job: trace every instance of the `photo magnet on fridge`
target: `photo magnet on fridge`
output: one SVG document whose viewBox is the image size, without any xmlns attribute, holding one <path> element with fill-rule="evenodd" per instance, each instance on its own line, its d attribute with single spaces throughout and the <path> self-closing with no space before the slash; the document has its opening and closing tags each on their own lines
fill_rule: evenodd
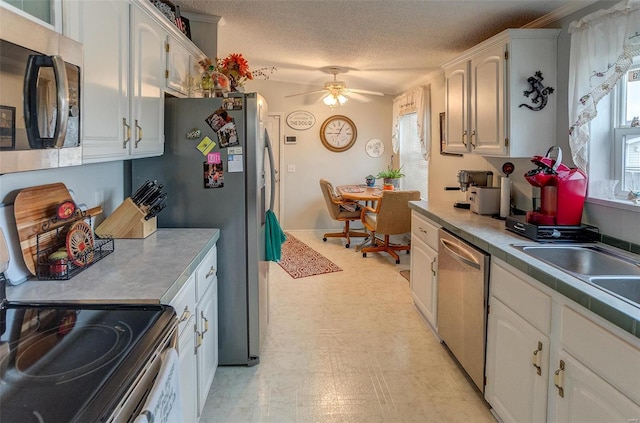
<svg viewBox="0 0 640 423">
<path fill-rule="evenodd" d="M 210 127 L 215 131 L 219 131 L 222 127 L 228 123 L 234 121 L 228 114 L 226 110 L 219 108 L 205 119 L 205 120 Z"/>
<path fill-rule="evenodd" d="M 221 148 L 239 145 L 238 134 L 236 124 L 232 121 L 223 126 L 218 132 L 218 137 Z"/>
<path fill-rule="evenodd" d="M 220 188 L 224 187 L 224 168 L 222 162 L 218 163 L 211 163 L 204 162 L 204 189 L 215 188 Z"/>
</svg>

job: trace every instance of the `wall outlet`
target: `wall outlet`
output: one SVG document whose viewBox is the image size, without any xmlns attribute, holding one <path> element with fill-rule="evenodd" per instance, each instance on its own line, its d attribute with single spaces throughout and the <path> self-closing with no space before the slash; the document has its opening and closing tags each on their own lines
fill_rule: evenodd
<svg viewBox="0 0 640 423">
<path fill-rule="evenodd" d="M 289 164 L 287 168 L 288 173 L 295 173 L 296 171 L 296 166 L 292 164 Z"/>
<path fill-rule="evenodd" d="M 104 194 L 103 190 L 100 190 L 95 192 L 95 200 L 96 206 L 100 206 L 103 205 L 104 201 Z"/>
</svg>

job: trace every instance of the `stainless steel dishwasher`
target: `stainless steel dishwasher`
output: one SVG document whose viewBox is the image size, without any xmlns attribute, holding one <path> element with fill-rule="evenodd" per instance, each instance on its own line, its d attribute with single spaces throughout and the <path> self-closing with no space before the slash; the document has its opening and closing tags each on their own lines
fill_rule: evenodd
<svg viewBox="0 0 640 423">
<path fill-rule="evenodd" d="M 440 248 L 438 254 L 438 279 L 437 320 L 438 332 L 443 341 L 479 389 L 484 393 L 484 377 L 487 307 L 489 263 L 490 255 L 445 230 L 439 229 Z"/>
</svg>

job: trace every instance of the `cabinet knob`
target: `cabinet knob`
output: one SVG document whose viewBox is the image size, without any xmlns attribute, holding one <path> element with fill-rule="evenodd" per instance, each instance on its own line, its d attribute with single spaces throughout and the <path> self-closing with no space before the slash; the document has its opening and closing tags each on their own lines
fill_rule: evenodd
<svg viewBox="0 0 640 423">
<path fill-rule="evenodd" d="M 535 366 L 538 375 L 542 375 L 541 366 L 541 360 L 542 344 L 543 343 L 539 342 L 538 343 L 537 349 L 533 352 L 532 360 L 532 364 L 534 368 Z"/>
<path fill-rule="evenodd" d="M 136 134 L 137 134 L 135 144 L 135 148 L 137 148 L 143 136 L 143 132 L 141 127 L 138 123 L 138 120 L 135 120 Z"/>
<path fill-rule="evenodd" d="M 179 323 L 183 322 L 189 319 L 191 315 L 191 313 L 187 306 L 185 306 L 185 308 L 179 319 Z"/>
<path fill-rule="evenodd" d="M 124 139 L 123 144 L 123 149 L 127 149 L 126 148 L 127 143 L 131 140 L 131 128 L 127 123 L 126 118 L 123 118 L 123 128 L 124 132 L 123 139 Z"/>
<path fill-rule="evenodd" d="M 435 277 L 436 274 L 436 270 L 434 268 L 435 263 L 436 265 L 437 258 L 434 258 L 431 263 L 430 267 L 432 272 Z"/>
<path fill-rule="evenodd" d="M 476 143 L 474 142 L 474 138 L 476 135 L 476 130 L 473 130 L 471 133 L 470 139 L 470 143 L 473 148 L 476 148 Z"/>
<path fill-rule="evenodd" d="M 202 345 L 203 335 L 203 334 L 196 330 L 196 344 L 195 348 L 196 350 Z"/>
<path fill-rule="evenodd" d="M 467 130 L 464 130 L 462 136 L 462 142 L 465 147 L 467 147 L 468 146 L 466 138 L 467 138 Z"/>
<path fill-rule="evenodd" d="M 215 267 L 212 266 L 207 274 L 206 274 L 205 278 L 209 278 L 211 276 L 216 274 L 216 270 Z"/>
<path fill-rule="evenodd" d="M 565 362 L 561 359 L 559 363 L 559 367 L 554 373 L 554 384 L 558 389 L 558 393 L 560 397 L 564 398 L 564 378 Z"/>
<path fill-rule="evenodd" d="M 201 319 L 202 319 L 204 323 L 204 329 L 202 333 L 202 336 L 204 336 L 204 334 L 208 332 L 209 328 L 209 324 L 208 319 L 204 316 L 204 312 L 202 310 L 201 312 Z"/>
</svg>

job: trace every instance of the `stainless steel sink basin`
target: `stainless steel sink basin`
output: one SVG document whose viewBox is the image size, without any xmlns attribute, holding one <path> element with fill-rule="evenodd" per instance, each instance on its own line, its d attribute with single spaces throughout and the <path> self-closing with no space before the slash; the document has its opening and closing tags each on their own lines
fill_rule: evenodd
<svg viewBox="0 0 640 423">
<path fill-rule="evenodd" d="M 589 278 L 590 282 L 595 285 L 606 290 L 639 304 L 640 304 L 640 277 L 620 277 L 598 276 Z"/>
<path fill-rule="evenodd" d="M 591 276 L 598 275 L 631 275 L 640 276 L 640 263 L 624 256 L 594 245 L 536 245 L 534 246 L 521 246 L 517 247 L 527 254 L 540 260 L 557 267 L 563 270 L 574 274 Z"/>
<path fill-rule="evenodd" d="M 640 260 L 636 260 L 632 255 L 620 254 L 614 251 L 591 244 L 574 244 L 570 245 L 560 244 L 550 244 L 534 245 L 529 244 L 525 245 L 511 245 L 528 255 L 555 267 L 569 274 L 617 296 L 626 301 L 629 301 L 640 307 Z"/>
</svg>

